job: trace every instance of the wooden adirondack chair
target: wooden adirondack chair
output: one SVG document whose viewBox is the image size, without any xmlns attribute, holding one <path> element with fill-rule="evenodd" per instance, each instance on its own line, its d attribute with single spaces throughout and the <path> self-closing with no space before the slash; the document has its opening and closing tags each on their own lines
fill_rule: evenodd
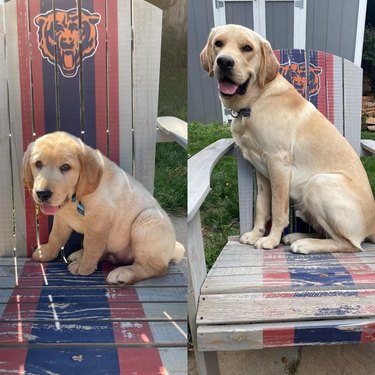
<svg viewBox="0 0 375 375">
<path fill-rule="evenodd" d="M 41 135 L 60 129 L 81 137 L 87 144 L 99 149 L 142 182 L 149 190 L 153 190 L 156 139 L 175 140 L 186 146 L 186 123 L 172 118 L 157 118 L 162 14 L 159 9 L 142 0 L 81 0 L 11 0 L 0 6 L 0 160 L 1 167 L 0 194 L 0 373 L 117 374 L 185 374 L 187 369 L 186 350 L 187 340 L 186 307 L 187 280 L 180 267 L 171 264 L 165 277 L 145 280 L 134 286 L 115 288 L 106 286 L 105 279 L 112 266 L 102 263 L 93 275 L 86 277 L 71 276 L 63 260 L 42 264 L 29 259 L 33 246 L 47 241 L 51 223 L 45 215 L 36 216 L 35 207 L 29 193 L 25 191 L 20 179 L 22 155 L 28 144 Z M 62 53 L 57 33 L 61 26 L 69 27 L 73 37 L 81 30 L 77 56 Z M 81 246 L 81 238 L 74 236 L 65 248 L 66 253 Z"/>
<path fill-rule="evenodd" d="M 216 163 L 223 155 L 237 155 L 240 210 L 240 233 L 248 231 L 252 228 L 253 196 L 253 175 L 250 163 L 244 160 L 232 139 L 222 139 L 209 146 L 188 160 L 189 196 L 188 219 L 189 226 L 188 255 L 190 269 L 189 312 L 196 357 L 200 374 L 219 374 L 216 352 L 289 346 L 375 342 L 375 245 L 364 244 L 366 252 L 351 254 L 330 254 L 300 255 L 290 253 L 287 246 L 280 245 L 277 249 L 264 251 L 240 243 L 238 238 L 230 238 L 210 271 L 206 273 L 199 209 L 210 189 L 210 175 Z M 299 64 L 300 69 L 310 73 L 304 87 L 299 87 L 300 93 L 310 100 L 345 136 L 358 153 L 375 153 L 374 141 L 363 141 L 365 151 L 361 151 L 360 131 L 361 119 L 362 69 L 339 57 L 320 51 L 282 50 L 275 52 L 281 64 L 280 71 L 292 82 L 293 64 Z M 294 218 L 291 222 L 292 232 L 301 224 Z"/>
</svg>

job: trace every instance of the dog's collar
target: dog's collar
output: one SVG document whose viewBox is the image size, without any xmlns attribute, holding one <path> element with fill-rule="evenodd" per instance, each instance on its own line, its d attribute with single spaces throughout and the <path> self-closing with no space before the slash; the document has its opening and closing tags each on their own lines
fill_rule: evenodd
<svg viewBox="0 0 375 375">
<path fill-rule="evenodd" d="M 249 108 L 243 108 L 238 111 L 238 112 L 233 110 L 232 109 L 231 114 L 233 118 L 237 118 L 241 116 L 244 117 L 250 117 L 251 113 L 251 109 Z"/>
<path fill-rule="evenodd" d="M 81 201 L 78 201 L 77 206 L 77 211 L 80 215 L 84 216 L 85 214 L 84 206 Z M 70 200 L 75 203 L 77 201 L 76 196 L 75 192 Z"/>
</svg>

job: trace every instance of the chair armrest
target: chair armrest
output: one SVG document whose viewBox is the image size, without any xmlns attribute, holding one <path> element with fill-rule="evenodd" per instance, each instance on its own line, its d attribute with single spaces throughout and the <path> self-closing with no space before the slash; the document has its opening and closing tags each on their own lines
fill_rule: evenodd
<svg viewBox="0 0 375 375">
<path fill-rule="evenodd" d="M 361 156 L 371 156 L 375 154 L 375 141 L 373 140 L 361 140 Z"/>
<path fill-rule="evenodd" d="M 163 134 L 167 136 L 168 140 L 174 141 L 181 145 L 185 149 L 187 149 L 187 123 L 178 118 L 169 116 L 163 116 L 157 118 L 158 128 Z"/>
<path fill-rule="evenodd" d="M 219 159 L 230 151 L 234 146 L 234 139 L 221 139 L 208 146 L 193 156 L 188 161 L 188 222 L 190 222 L 198 211 L 200 207 L 210 190 L 210 179 L 212 171 Z"/>
</svg>

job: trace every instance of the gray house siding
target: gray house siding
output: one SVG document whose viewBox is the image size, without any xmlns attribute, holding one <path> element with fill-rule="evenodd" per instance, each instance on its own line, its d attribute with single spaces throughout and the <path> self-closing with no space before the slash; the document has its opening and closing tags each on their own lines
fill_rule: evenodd
<svg viewBox="0 0 375 375">
<path fill-rule="evenodd" d="M 253 16 L 253 2 L 227 2 L 226 5 L 226 20 L 227 24 L 239 24 L 247 27 L 251 29 L 254 27 L 253 22 L 254 17 Z"/>
<path fill-rule="evenodd" d="M 291 48 L 293 45 L 294 12 L 294 2 L 266 2 L 266 29 L 267 39 L 271 44 L 272 48 L 275 49 Z"/>
<path fill-rule="evenodd" d="M 207 122 L 215 120 L 222 121 L 222 114 L 215 81 L 200 67 L 199 55 L 206 43 L 209 32 L 214 26 L 214 22 L 212 8 L 212 1 L 208 0 L 189 0 L 189 17 L 188 40 L 188 121 L 194 121 Z"/>
<path fill-rule="evenodd" d="M 354 62 L 354 57 L 356 40 L 359 0 L 307 0 L 306 31 L 306 49 L 313 49 L 326 51 L 345 58 Z"/>
</svg>

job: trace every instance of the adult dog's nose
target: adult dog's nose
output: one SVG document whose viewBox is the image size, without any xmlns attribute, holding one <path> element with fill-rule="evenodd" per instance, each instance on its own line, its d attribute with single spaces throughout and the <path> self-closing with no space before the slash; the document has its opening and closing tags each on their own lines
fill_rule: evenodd
<svg viewBox="0 0 375 375">
<path fill-rule="evenodd" d="M 39 199 L 43 202 L 45 202 L 49 200 L 49 199 L 52 195 L 53 194 L 51 190 L 47 189 L 43 189 L 43 190 L 36 191 L 36 194 Z"/>
<path fill-rule="evenodd" d="M 217 64 L 221 70 L 221 71 L 226 72 L 228 72 L 234 67 L 235 63 L 234 59 L 230 56 L 226 55 L 222 55 L 217 58 Z"/>
</svg>

